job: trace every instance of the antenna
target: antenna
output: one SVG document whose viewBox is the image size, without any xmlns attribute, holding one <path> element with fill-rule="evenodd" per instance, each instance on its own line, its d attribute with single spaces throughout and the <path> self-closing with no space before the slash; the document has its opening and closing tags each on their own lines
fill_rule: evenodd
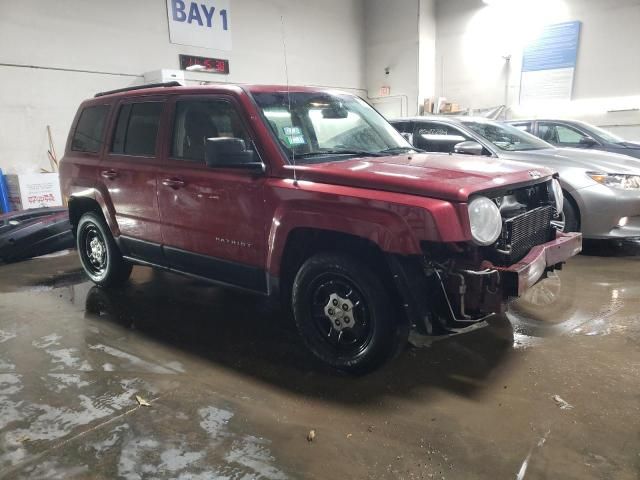
<svg viewBox="0 0 640 480">
<path fill-rule="evenodd" d="M 286 42 L 283 16 L 281 14 L 281 33 L 283 45 L 285 72 L 287 92 L 288 108 L 290 114 L 293 121 L 293 116 L 291 110 L 291 102 L 289 81 L 288 70 L 287 57 Z M 292 145 L 292 162 L 293 166 L 294 186 L 298 186 L 295 158 L 295 146 Z"/>
</svg>

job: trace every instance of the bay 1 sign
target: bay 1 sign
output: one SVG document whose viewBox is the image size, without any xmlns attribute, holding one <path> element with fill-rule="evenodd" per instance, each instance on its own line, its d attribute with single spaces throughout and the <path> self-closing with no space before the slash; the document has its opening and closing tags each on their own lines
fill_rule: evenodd
<svg viewBox="0 0 640 480">
<path fill-rule="evenodd" d="M 231 25 L 230 0 L 200 0 L 196 1 L 184 0 L 167 0 L 167 9 L 170 39 L 171 43 L 228 51 L 232 50 L 231 31 Z"/>
</svg>

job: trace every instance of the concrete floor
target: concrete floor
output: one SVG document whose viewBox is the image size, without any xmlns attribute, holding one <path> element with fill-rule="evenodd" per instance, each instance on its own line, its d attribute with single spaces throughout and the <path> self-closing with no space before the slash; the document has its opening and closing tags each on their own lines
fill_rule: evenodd
<svg viewBox="0 0 640 480">
<path fill-rule="evenodd" d="M 0 267 L 0 478 L 36 478 L 325 479 L 378 478 L 401 479 L 640 479 L 640 257 L 581 256 L 571 261 L 558 277 L 547 280 L 487 326 L 470 333 L 440 339 L 420 348 L 410 348 L 382 370 L 360 379 L 337 375 L 316 364 L 303 349 L 289 320 L 283 320 L 277 308 L 260 299 L 203 285 L 185 278 L 138 267 L 128 288 L 112 291 L 93 287 L 81 274 L 75 253 Z M 136 394 L 152 403 L 150 407 L 137 406 Z M 317 436 L 310 444 L 305 437 L 314 428 Z"/>
</svg>

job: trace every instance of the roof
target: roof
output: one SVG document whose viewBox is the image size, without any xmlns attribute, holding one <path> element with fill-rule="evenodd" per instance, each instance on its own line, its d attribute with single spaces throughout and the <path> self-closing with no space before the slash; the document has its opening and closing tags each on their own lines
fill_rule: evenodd
<svg viewBox="0 0 640 480">
<path fill-rule="evenodd" d="M 389 122 L 414 121 L 414 122 L 425 121 L 441 121 L 453 123 L 463 123 L 466 121 L 471 121 L 498 122 L 495 120 L 484 117 L 466 116 L 440 115 L 426 115 L 424 116 L 419 116 L 405 117 L 389 119 Z"/>
<path fill-rule="evenodd" d="M 559 122 L 579 124 L 583 125 L 587 125 L 586 122 L 581 121 L 572 119 L 554 118 L 519 118 L 517 119 L 511 119 L 505 122 L 508 123 L 533 122 L 533 121 L 542 122 Z"/>
<path fill-rule="evenodd" d="M 126 88 L 97 93 L 94 98 L 101 99 L 118 97 L 130 97 L 150 95 L 173 94 L 201 94 L 209 92 L 214 93 L 239 93 L 243 91 L 254 93 L 273 93 L 298 92 L 335 92 L 338 90 L 328 88 L 305 86 L 301 86 L 241 84 L 229 84 L 223 83 L 192 86 L 184 86 L 180 85 L 176 82 L 169 82 L 165 84 L 136 85 Z"/>
</svg>

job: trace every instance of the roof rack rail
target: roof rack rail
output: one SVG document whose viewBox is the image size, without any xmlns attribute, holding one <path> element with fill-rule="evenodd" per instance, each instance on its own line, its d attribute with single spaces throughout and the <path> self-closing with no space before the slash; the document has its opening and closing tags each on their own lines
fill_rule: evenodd
<svg viewBox="0 0 640 480">
<path fill-rule="evenodd" d="M 170 81 L 170 82 L 147 84 L 129 87 L 96 93 L 93 98 L 119 93 L 143 89 L 159 87 L 167 87 L 182 86 L 182 84 L 177 81 Z"/>
</svg>

